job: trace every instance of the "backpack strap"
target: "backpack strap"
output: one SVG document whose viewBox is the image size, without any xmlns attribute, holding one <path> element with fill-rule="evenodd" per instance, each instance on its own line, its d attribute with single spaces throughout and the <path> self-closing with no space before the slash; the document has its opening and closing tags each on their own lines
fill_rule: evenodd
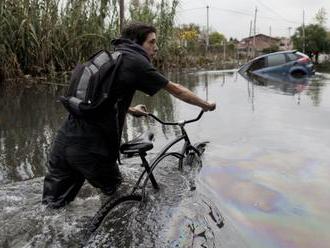
<svg viewBox="0 0 330 248">
<path fill-rule="evenodd" d="M 122 53 L 118 51 L 116 51 L 112 53 L 111 56 L 115 64 L 115 66 L 111 74 L 110 81 L 110 82 L 111 83 L 107 84 L 106 91 L 107 93 L 105 94 L 109 94 L 110 91 L 114 80 L 117 73 L 118 69 L 121 64 L 122 60 Z M 104 96 L 107 97 L 108 97 L 108 95 Z"/>
</svg>

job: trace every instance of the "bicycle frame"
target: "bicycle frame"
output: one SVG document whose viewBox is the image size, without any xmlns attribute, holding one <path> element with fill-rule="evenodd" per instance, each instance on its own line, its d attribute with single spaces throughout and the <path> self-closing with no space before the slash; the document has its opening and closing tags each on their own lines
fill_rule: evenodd
<svg viewBox="0 0 330 248">
<path fill-rule="evenodd" d="M 184 127 L 186 123 L 190 123 L 200 119 L 204 112 L 202 110 L 197 118 L 191 120 L 178 122 L 165 122 L 159 119 L 155 116 L 151 114 L 148 115 L 150 116 L 159 122 L 164 125 L 175 125 L 180 127 L 181 131 L 181 135 L 171 141 L 152 159 L 149 164 L 145 158 L 146 153 L 139 154 L 142 161 L 142 165 L 145 169 L 140 176 L 133 189 L 131 194 L 134 194 L 136 190 L 140 187 L 141 180 L 146 176 L 141 188 L 142 188 L 142 195 L 145 196 L 145 188 L 149 178 L 152 183 L 154 188 L 159 190 L 159 187 L 152 173 L 156 166 L 165 158 L 169 156 L 173 156 L 179 159 L 179 170 L 182 170 L 183 166 L 183 160 L 187 154 L 191 151 L 195 153 L 200 157 L 201 155 L 199 151 L 192 145 L 187 133 Z M 183 140 L 185 140 L 182 147 L 181 152 L 168 152 L 174 145 L 178 143 Z"/>
</svg>

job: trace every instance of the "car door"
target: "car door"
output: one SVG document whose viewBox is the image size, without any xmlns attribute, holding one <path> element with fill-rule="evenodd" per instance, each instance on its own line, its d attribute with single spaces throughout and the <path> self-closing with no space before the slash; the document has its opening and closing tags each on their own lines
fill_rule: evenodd
<svg viewBox="0 0 330 248">
<path fill-rule="evenodd" d="M 279 53 L 281 54 L 272 54 L 266 57 L 267 65 L 267 66 L 263 71 L 263 73 L 287 73 L 289 69 L 287 63 L 286 57 L 284 53 Z"/>
<path fill-rule="evenodd" d="M 262 58 L 260 58 L 252 62 L 248 70 L 249 71 L 251 72 L 262 69 L 266 67 L 266 60 L 263 56 Z"/>
</svg>

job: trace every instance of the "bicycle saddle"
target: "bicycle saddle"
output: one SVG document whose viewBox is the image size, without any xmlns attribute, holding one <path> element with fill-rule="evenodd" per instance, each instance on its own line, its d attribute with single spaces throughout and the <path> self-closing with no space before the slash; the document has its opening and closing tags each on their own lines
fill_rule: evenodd
<svg viewBox="0 0 330 248">
<path fill-rule="evenodd" d="M 129 155 L 133 155 L 134 153 L 138 153 L 147 151 L 152 149 L 153 147 L 152 140 L 154 136 L 153 132 L 147 131 L 145 132 L 134 139 L 125 143 L 120 146 L 120 151 L 121 153 Z"/>
</svg>

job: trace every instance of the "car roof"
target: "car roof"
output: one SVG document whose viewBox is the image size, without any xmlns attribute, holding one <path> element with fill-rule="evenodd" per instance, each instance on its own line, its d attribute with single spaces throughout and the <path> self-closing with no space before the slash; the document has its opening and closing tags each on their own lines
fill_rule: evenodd
<svg viewBox="0 0 330 248">
<path fill-rule="evenodd" d="M 270 53 L 262 55 L 259 56 L 255 58 L 250 61 L 251 62 L 259 59 L 265 57 L 272 55 L 281 54 L 291 53 L 295 53 L 298 51 L 296 50 L 285 50 L 287 51 L 282 51 Z"/>
</svg>

